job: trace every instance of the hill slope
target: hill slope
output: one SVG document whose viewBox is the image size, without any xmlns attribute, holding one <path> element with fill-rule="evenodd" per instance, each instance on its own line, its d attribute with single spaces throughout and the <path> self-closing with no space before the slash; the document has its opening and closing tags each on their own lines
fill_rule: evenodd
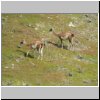
<svg viewBox="0 0 100 100">
<path fill-rule="evenodd" d="M 97 86 L 98 84 L 98 15 L 96 14 L 2 14 L 2 85 L 12 86 Z M 52 43 L 52 44 L 48 43 L 44 50 L 44 56 L 42 61 L 37 59 L 38 54 L 35 50 L 35 52 L 30 54 L 30 56 L 26 57 L 25 56 L 26 51 L 27 53 L 27 48 L 23 47 L 24 48 L 17 48 L 17 46 L 22 39 L 26 39 L 29 43 L 30 42 L 35 38 L 42 38 L 40 37 L 45 37 L 49 38 Z M 58 38 L 51 34 L 49 34 L 49 30 L 50 28 L 54 28 L 56 32 L 65 31 L 71 31 L 77 33 L 75 36 L 74 46 L 74 50 L 70 50 L 66 49 L 68 45 L 68 41 L 64 41 L 64 46 L 66 47 L 63 49 L 60 48 L 60 42 Z"/>
</svg>

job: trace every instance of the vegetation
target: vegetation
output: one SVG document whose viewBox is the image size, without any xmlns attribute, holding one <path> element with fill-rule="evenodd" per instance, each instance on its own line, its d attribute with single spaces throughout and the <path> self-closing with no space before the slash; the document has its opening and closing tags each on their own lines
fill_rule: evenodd
<svg viewBox="0 0 100 100">
<path fill-rule="evenodd" d="M 98 15 L 96 14 L 2 14 L 2 74 L 2 86 L 97 86 L 98 84 Z M 49 41 L 44 49 L 44 53 L 43 60 L 36 59 L 38 55 L 37 51 L 31 52 L 29 56 L 25 58 L 25 55 L 28 49 L 27 47 L 23 46 L 23 48 L 18 48 L 19 42 L 23 39 L 24 39 L 30 43 L 34 38 L 43 38 L 41 37 L 48 38 L 49 38 Z M 70 49 L 71 50 L 67 49 L 67 47 L 69 43 L 68 41 L 64 41 L 64 46 L 63 50 L 60 46 L 60 42 L 59 39 L 55 36 L 51 34 L 49 34 L 49 30 L 50 28 L 54 28 L 56 32 L 67 31 L 71 31 L 75 33 L 74 46 L 74 50 Z"/>
</svg>

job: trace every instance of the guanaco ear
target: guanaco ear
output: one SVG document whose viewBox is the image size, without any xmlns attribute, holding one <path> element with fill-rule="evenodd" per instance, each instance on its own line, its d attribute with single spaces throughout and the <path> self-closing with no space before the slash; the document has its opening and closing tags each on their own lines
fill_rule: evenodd
<svg viewBox="0 0 100 100">
<path fill-rule="evenodd" d="M 21 44 L 26 44 L 26 42 L 24 38 L 20 43 Z"/>
<path fill-rule="evenodd" d="M 49 32 L 53 31 L 52 27 L 49 31 Z"/>
<path fill-rule="evenodd" d="M 26 45 L 26 42 L 24 38 L 21 42 L 20 40 L 20 44 L 16 47 L 21 48 L 25 43 Z"/>
<path fill-rule="evenodd" d="M 16 46 L 19 48 L 21 48 L 23 43 L 23 41 L 20 41 L 19 45 Z"/>
</svg>

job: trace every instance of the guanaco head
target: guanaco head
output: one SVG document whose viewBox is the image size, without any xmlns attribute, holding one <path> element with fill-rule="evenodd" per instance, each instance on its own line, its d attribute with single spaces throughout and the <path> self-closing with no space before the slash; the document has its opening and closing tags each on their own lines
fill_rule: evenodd
<svg viewBox="0 0 100 100">
<path fill-rule="evenodd" d="M 51 32 L 53 31 L 53 28 L 52 28 L 48 31 Z"/>
<path fill-rule="evenodd" d="M 49 31 L 49 33 L 55 33 L 55 29 L 54 28 L 50 28 Z"/>
<path fill-rule="evenodd" d="M 25 46 L 26 42 L 24 38 L 22 41 L 21 39 L 19 46 L 18 44 L 18 48 L 21 48 L 24 44 Z"/>
<path fill-rule="evenodd" d="M 49 29 L 49 34 L 56 34 L 54 30 L 54 28 L 50 28 L 52 29 Z"/>
</svg>

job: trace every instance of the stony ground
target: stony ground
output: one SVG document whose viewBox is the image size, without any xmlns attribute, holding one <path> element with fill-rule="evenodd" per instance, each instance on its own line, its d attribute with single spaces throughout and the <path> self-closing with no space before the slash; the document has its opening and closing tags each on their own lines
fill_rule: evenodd
<svg viewBox="0 0 100 100">
<path fill-rule="evenodd" d="M 2 14 L 2 67 L 2 86 L 55 86 L 97 86 L 98 84 L 98 15 L 96 14 Z M 49 38 L 49 42 L 44 49 L 44 55 L 43 60 L 38 60 L 37 58 L 38 54 L 36 51 L 32 53 L 27 57 L 25 57 L 25 53 L 27 52 L 28 48 L 24 47 L 23 48 L 19 48 L 17 47 L 19 43 L 22 39 L 26 39 L 26 41 L 30 42 L 34 39 L 36 38 L 40 38 L 42 37 Z M 71 31 L 75 33 L 76 33 L 74 41 L 74 50 L 70 49 L 65 48 L 69 45 L 69 41 L 64 41 L 64 49 L 61 49 L 60 44 L 60 42 L 58 38 L 51 34 L 49 34 L 49 30 L 50 28 L 54 28 L 56 32 L 67 31 Z"/>
</svg>

